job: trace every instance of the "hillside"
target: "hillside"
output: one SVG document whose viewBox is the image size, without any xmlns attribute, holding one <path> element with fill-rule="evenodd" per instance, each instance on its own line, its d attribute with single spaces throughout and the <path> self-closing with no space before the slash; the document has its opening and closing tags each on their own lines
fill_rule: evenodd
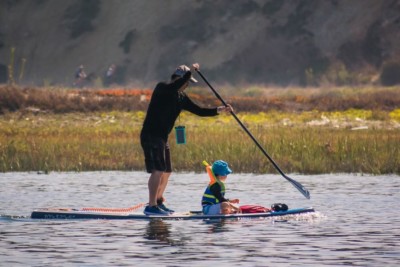
<svg viewBox="0 0 400 267">
<path fill-rule="evenodd" d="M 335 84 L 376 82 L 385 64 L 400 63 L 400 0 L 394 0 L 332 0 L 328 1 L 308 0 L 250 0 L 234 1 L 226 0 L 156 1 L 134 0 L 75 0 L 61 1 L 39 0 L 0 0 L 0 82 L 6 82 L 8 75 L 7 67 L 14 58 L 14 77 L 26 84 L 58 84 L 71 85 L 76 67 L 83 63 L 87 72 L 102 77 L 110 64 L 115 63 L 117 67 L 115 82 L 123 84 L 128 83 L 152 87 L 157 80 L 167 80 L 177 64 L 199 62 L 204 73 L 215 82 L 233 84 L 249 83 L 287 85 L 318 85 L 326 82 Z M 15 53 L 10 52 L 11 47 L 15 47 Z"/>
</svg>

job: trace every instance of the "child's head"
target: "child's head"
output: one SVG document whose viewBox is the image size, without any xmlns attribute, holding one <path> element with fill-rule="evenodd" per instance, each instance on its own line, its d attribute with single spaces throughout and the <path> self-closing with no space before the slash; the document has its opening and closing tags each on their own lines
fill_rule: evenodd
<svg viewBox="0 0 400 267">
<path fill-rule="evenodd" d="M 214 175 L 218 176 L 225 177 L 231 173 L 232 173 L 232 171 L 229 167 L 227 162 L 220 160 L 218 160 L 214 162 L 212 166 L 212 170 L 214 174 Z"/>
</svg>

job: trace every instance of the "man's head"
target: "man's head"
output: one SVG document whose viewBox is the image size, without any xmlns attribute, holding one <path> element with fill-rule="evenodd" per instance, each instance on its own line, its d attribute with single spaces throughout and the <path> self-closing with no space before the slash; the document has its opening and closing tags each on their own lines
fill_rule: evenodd
<svg viewBox="0 0 400 267">
<path fill-rule="evenodd" d="M 217 176 L 226 176 L 233 172 L 232 171 L 229 167 L 228 164 L 228 163 L 222 160 L 218 160 L 213 163 L 212 168 L 213 173 Z"/>
<path fill-rule="evenodd" d="M 171 78 L 173 81 L 176 78 L 180 78 L 184 76 L 189 70 L 190 72 L 190 68 L 185 65 L 180 65 L 175 71 L 172 75 Z M 191 76 L 190 81 L 193 83 L 197 83 L 198 81 L 192 77 Z"/>
</svg>

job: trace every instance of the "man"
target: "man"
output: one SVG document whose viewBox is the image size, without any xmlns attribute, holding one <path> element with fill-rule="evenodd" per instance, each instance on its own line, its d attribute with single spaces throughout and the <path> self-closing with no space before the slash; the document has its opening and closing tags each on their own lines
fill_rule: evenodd
<svg viewBox="0 0 400 267">
<path fill-rule="evenodd" d="M 104 85 L 107 87 L 114 83 L 115 82 L 116 72 L 116 66 L 115 64 L 111 64 L 107 70 L 104 79 Z"/>
<path fill-rule="evenodd" d="M 87 75 L 84 70 L 84 66 L 82 65 L 80 65 L 76 71 L 75 74 L 75 80 L 73 84 L 76 87 L 80 87 L 80 88 L 84 86 L 85 79 L 87 78 Z"/>
<path fill-rule="evenodd" d="M 229 104 L 228 107 L 222 106 L 215 108 L 202 108 L 195 104 L 183 91 L 189 86 L 189 81 L 195 83 L 198 81 L 192 77 L 193 71 L 199 69 L 199 64 L 195 63 L 190 70 L 186 65 L 179 66 L 173 74 L 169 83 L 162 82 L 157 84 L 153 92 L 148 108 L 141 133 L 141 143 L 144 153 L 147 172 L 151 174 L 148 182 L 149 196 L 149 202 L 144 211 L 146 215 L 157 214 L 166 215 L 174 212 L 167 208 L 163 203 L 164 199 L 163 194 L 166 188 L 172 170 L 168 140 L 168 136 L 172 129 L 177 118 L 183 109 L 199 116 L 215 116 L 222 111 L 227 112 L 233 111 Z"/>
</svg>

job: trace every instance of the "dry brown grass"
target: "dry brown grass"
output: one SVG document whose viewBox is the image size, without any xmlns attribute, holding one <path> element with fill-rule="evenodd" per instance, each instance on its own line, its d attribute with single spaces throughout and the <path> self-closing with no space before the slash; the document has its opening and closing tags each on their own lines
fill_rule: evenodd
<svg viewBox="0 0 400 267">
<path fill-rule="evenodd" d="M 117 95 L 104 95 L 98 94 L 98 90 L 79 90 L 60 88 L 44 88 L 24 87 L 0 86 L 0 114 L 7 112 L 11 112 L 19 110 L 35 110 L 39 112 L 52 112 L 56 113 L 83 112 L 109 111 L 114 110 L 128 111 L 133 110 L 145 110 L 147 106 L 147 101 L 142 101 L 139 95 L 125 95 L 121 96 Z"/>
<path fill-rule="evenodd" d="M 400 107 L 400 87 L 365 87 L 353 88 L 349 87 L 331 88 L 276 88 L 250 87 L 246 90 L 236 90 L 223 88 L 221 95 L 227 102 L 233 105 L 237 112 L 255 112 L 277 110 L 284 112 L 297 112 L 317 110 L 322 111 L 342 111 L 350 109 L 379 110 L 390 111 Z M 125 111 L 146 111 L 152 90 L 147 89 L 123 89 L 119 88 L 109 89 L 88 89 L 80 90 L 64 88 L 47 88 L 0 86 L 0 114 L 28 109 L 33 110 L 48 111 L 56 113 L 108 111 L 114 110 Z M 189 90 L 188 93 L 193 100 L 202 106 L 211 107 L 221 104 L 207 88 Z M 234 96 L 232 92 L 237 92 Z"/>
</svg>

